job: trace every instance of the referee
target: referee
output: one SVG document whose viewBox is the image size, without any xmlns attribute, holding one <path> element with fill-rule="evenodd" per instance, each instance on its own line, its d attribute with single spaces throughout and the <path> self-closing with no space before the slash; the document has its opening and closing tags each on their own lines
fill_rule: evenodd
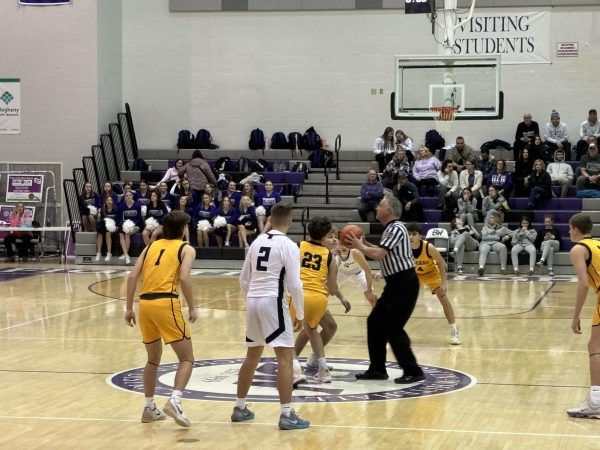
<svg viewBox="0 0 600 450">
<path fill-rule="evenodd" d="M 358 380 L 384 380 L 389 378 L 386 369 L 386 343 L 389 342 L 399 365 L 403 370 L 403 375 L 393 380 L 398 384 L 409 384 L 424 380 L 425 376 L 418 364 L 410 346 L 410 339 L 404 328 L 415 307 L 419 292 L 419 281 L 414 268 L 413 256 L 408 233 L 404 225 L 399 219 L 402 213 L 402 205 L 392 194 L 386 194 L 376 209 L 376 217 L 385 227 L 378 246 L 369 243 L 353 236 L 349 237 L 346 242 L 350 246 L 359 250 L 367 256 L 375 260 L 381 261 L 382 271 L 386 283 L 383 291 L 367 320 L 367 333 L 370 364 L 368 371 L 355 375 Z"/>
</svg>

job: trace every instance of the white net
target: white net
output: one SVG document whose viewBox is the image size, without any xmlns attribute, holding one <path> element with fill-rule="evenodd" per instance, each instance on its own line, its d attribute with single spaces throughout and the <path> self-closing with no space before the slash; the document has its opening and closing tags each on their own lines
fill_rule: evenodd
<svg viewBox="0 0 600 450">
<path fill-rule="evenodd" d="M 433 118 L 435 123 L 435 126 L 438 131 L 449 131 L 452 129 L 452 125 L 455 119 L 455 114 L 458 108 L 453 106 L 439 106 L 437 107 L 431 107 L 430 110 L 433 114 Z"/>
</svg>

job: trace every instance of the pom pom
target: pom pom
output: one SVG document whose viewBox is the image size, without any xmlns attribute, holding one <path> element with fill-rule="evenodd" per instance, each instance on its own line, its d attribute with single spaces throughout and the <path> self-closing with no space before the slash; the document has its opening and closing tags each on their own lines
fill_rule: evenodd
<svg viewBox="0 0 600 450">
<path fill-rule="evenodd" d="M 197 224 L 197 230 L 200 231 L 209 231 L 213 228 L 208 220 L 199 220 Z"/>
<path fill-rule="evenodd" d="M 105 225 L 105 227 L 107 231 L 113 233 L 117 231 L 117 227 L 115 222 L 114 219 L 110 218 L 106 218 L 104 219 Z"/>
<path fill-rule="evenodd" d="M 154 217 L 151 217 L 145 220 L 145 228 L 149 231 L 151 232 L 158 228 L 160 224 L 158 222 Z"/>
<path fill-rule="evenodd" d="M 122 227 L 123 232 L 127 234 L 131 234 L 136 232 L 136 227 L 134 222 L 129 219 L 128 219 L 123 222 Z"/>
<path fill-rule="evenodd" d="M 264 216 L 266 215 L 266 211 L 264 207 L 262 206 L 257 206 L 255 210 L 255 214 L 258 216 Z"/>
<path fill-rule="evenodd" d="M 214 227 L 217 228 L 225 227 L 227 224 L 227 222 L 225 218 L 221 216 L 216 216 L 213 222 Z"/>
<path fill-rule="evenodd" d="M 141 213 L 144 218 L 147 214 L 147 205 L 141 205 Z"/>
<path fill-rule="evenodd" d="M 93 205 L 88 205 L 87 208 L 88 208 L 91 215 L 96 216 L 98 213 L 98 209 Z"/>
</svg>

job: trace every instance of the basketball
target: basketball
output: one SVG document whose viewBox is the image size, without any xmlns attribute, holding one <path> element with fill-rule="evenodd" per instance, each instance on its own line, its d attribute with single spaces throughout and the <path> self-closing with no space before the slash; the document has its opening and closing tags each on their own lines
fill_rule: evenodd
<svg viewBox="0 0 600 450">
<path fill-rule="evenodd" d="M 364 234 L 363 230 L 359 225 L 349 224 L 342 228 L 340 232 L 339 239 L 342 244 L 346 245 L 346 238 L 348 235 L 352 235 L 355 237 L 360 239 Z"/>
</svg>

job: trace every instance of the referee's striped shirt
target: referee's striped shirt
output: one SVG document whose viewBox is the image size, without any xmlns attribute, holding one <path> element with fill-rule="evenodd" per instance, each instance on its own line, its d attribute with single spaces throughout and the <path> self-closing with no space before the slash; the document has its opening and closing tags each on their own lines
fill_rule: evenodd
<svg viewBox="0 0 600 450">
<path fill-rule="evenodd" d="M 398 220 L 394 220 L 388 224 L 384 230 L 379 243 L 379 247 L 383 248 L 388 251 L 387 255 L 381 260 L 382 272 L 385 277 L 407 270 L 414 268 L 414 261 L 412 249 L 410 245 L 409 234 L 403 223 Z"/>
</svg>

